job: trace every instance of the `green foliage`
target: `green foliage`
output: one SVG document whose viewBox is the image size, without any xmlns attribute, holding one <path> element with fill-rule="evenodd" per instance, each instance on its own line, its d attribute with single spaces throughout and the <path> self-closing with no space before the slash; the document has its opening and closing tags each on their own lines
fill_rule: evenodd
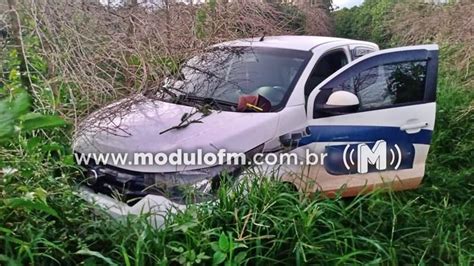
<svg viewBox="0 0 474 266">
<path fill-rule="evenodd" d="M 217 201 L 194 206 L 166 217 L 166 227 L 159 231 L 150 224 L 150 216 L 129 217 L 120 222 L 111 218 L 78 197 L 74 179 L 82 175 L 72 159 L 69 140 L 71 132 L 54 112 L 54 102 L 69 103 L 66 93 L 54 97 L 48 92 L 39 72 L 28 73 L 38 91 L 34 99 L 28 95 L 16 50 L 11 50 L 3 60 L 7 73 L 0 86 L 0 138 L 7 139 L 0 146 L 0 265 L 47 264 L 167 265 L 172 264 L 192 265 L 287 264 L 449 264 L 472 265 L 474 261 L 474 231 L 473 167 L 474 127 L 472 111 L 473 88 L 466 85 L 470 78 L 468 69 L 464 72 L 453 71 L 443 63 L 440 69 L 437 122 L 423 186 L 417 190 L 401 192 L 379 191 L 349 199 L 328 199 L 317 195 L 311 198 L 288 189 L 282 184 L 254 175 L 249 182 L 237 185 L 225 184 L 220 188 Z M 368 1 L 360 8 L 340 11 L 338 31 L 346 37 L 358 36 L 362 39 L 387 37 L 385 31 L 374 24 L 387 9 L 390 1 Z M 44 73 L 48 66 L 35 50 L 36 39 L 26 38 L 30 63 Z M 447 62 L 454 47 L 443 47 L 441 61 Z M 162 64 L 171 69 L 177 68 L 173 60 L 164 58 Z M 349 14 L 356 11 L 355 25 L 366 25 L 355 30 Z M 204 27 L 207 11 L 200 17 Z M 74 88 L 74 84 L 67 84 L 63 89 Z"/>
<path fill-rule="evenodd" d="M 39 129 L 52 128 L 66 125 L 65 121 L 59 117 L 57 116 L 49 115 L 45 115 L 37 113 L 29 113 L 19 118 L 21 122 L 21 129 L 24 131 L 30 131 Z"/>
<path fill-rule="evenodd" d="M 242 183 L 238 188 L 221 188 L 219 202 L 192 207 L 168 219 L 166 228 L 157 231 L 148 222 L 147 217 L 131 217 L 122 223 L 116 223 L 103 217 L 87 215 L 88 205 L 80 204 L 82 210 L 72 207 L 76 213 L 70 211 L 64 212 L 60 220 L 45 212 L 32 209 L 22 216 L 25 221 L 13 221 L 17 228 L 3 244 L 12 247 L 32 241 L 28 248 L 33 255 L 24 257 L 13 249 L 6 249 L 5 258 L 19 258 L 18 263 L 35 261 L 39 263 L 50 263 L 59 257 L 64 262 L 79 262 L 115 264 L 205 264 L 225 265 L 281 263 L 312 264 L 324 261 L 330 264 L 363 264 L 367 263 L 388 264 L 448 263 L 467 264 L 472 263 L 473 232 L 469 231 L 469 224 L 473 222 L 472 196 L 467 194 L 451 197 L 451 188 L 437 188 L 426 186 L 416 191 L 375 193 L 350 199 L 327 199 L 321 198 L 309 199 L 275 182 L 257 179 L 248 184 Z M 58 212 L 70 208 L 72 203 L 78 203 L 67 196 L 59 195 L 50 199 L 60 201 L 53 206 Z M 47 227 L 27 228 L 31 225 L 52 224 Z M 15 215 L 21 215 L 21 209 L 16 208 Z"/>
<path fill-rule="evenodd" d="M 54 180 L 60 180 L 56 174 L 59 168 L 66 169 L 72 168 L 69 160 L 58 162 L 67 149 L 63 139 L 62 144 L 55 142 L 63 136 L 56 128 L 65 125 L 64 120 L 53 114 L 54 110 L 39 107 L 49 103 L 52 99 L 50 92 L 45 87 L 42 76 L 47 69 L 45 62 L 36 50 L 39 46 L 38 38 L 24 34 L 23 41 L 25 48 L 25 55 L 19 55 L 17 48 L 2 47 L 2 75 L 0 79 L 0 215 L 0 264 L 16 265 L 25 260 L 31 260 L 36 256 L 47 256 L 51 249 L 64 253 L 60 246 L 53 243 L 40 234 L 33 234 L 34 228 L 53 226 L 57 221 L 70 222 L 61 216 L 69 210 L 58 211 L 57 203 L 54 199 L 67 184 L 66 179 L 59 183 L 50 182 Z M 71 199 L 72 194 L 70 189 L 64 192 L 63 197 Z M 44 133 L 53 130 L 57 136 L 49 136 Z M 38 250 L 44 250 L 44 255 Z M 51 261 L 59 262 L 55 258 Z M 34 92 L 34 97 L 29 93 Z M 42 188 L 47 187 L 49 191 Z"/>
<path fill-rule="evenodd" d="M 436 239 L 423 249 L 420 244 L 420 250 L 427 252 L 420 255 L 421 261 L 428 260 L 430 249 L 444 251 L 446 247 L 456 245 L 468 232 L 462 232 L 473 224 L 472 218 L 474 214 L 472 190 L 473 186 L 472 179 L 474 175 L 474 117 L 473 113 L 474 99 L 474 89 L 472 85 L 472 76 L 468 67 L 460 71 L 457 67 L 458 51 L 464 51 L 464 45 L 451 45 L 444 45 L 440 51 L 440 68 L 438 84 L 436 124 L 427 164 L 423 188 L 417 190 L 420 199 L 428 205 L 420 204 L 405 208 L 404 213 L 419 211 L 419 215 L 410 218 L 413 228 L 419 228 L 422 223 L 418 218 L 429 219 L 432 226 L 426 226 Z M 390 10 L 397 1 L 366 1 L 362 6 L 350 9 L 345 9 L 335 12 L 336 31 L 339 36 L 374 41 L 384 46 L 398 42 L 397 38 L 391 36 L 389 23 L 393 23 L 391 19 Z M 474 251 L 474 243 L 464 243 L 465 252 L 457 253 L 457 260 L 451 263 L 468 265 L 472 263 Z M 449 255 L 440 253 L 436 255 L 431 256 L 438 263 L 444 261 Z M 431 217 L 425 216 L 428 209 L 435 215 Z M 418 232 L 413 235 L 420 237 L 424 234 Z M 445 241 L 437 238 L 443 234 Z M 454 240 L 453 235 L 459 235 L 458 240 Z"/>
<path fill-rule="evenodd" d="M 0 129 L 0 142 L 15 136 L 15 131 L 28 132 L 33 130 L 61 126 L 65 125 L 65 121 L 56 116 L 50 115 L 44 115 L 39 113 L 29 112 L 31 108 L 31 97 L 29 96 L 21 78 L 21 74 L 17 70 L 18 61 L 16 61 L 15 52 L 12 52 L 12 56 L 14 63 L 10 63 L 10 67 L 11 67 L 8 78 L 4 83 L 4 87 L 0 91 L 1 94 L 7 95 L 2 99 L 0 99 L 0 122 L 2 126 Z"/>
<path fill-rule="evenodd" d="M 217 265 L 226 262 L 225 265 L 239 265 L 246 259 L 247 253 L 244 251 L 235 254 L 237 249 L 242 248 L 248 248 L 243 244 L 239 243 L 235 243 L 233 238 L 230 233 L 227 236 L 225 233 L 221 233 L 217 242 L 211 242 L 211 246 L 214 252 L 213 259 L 213 265 Z"/>
<path fill-rule="evenodd" d="M 15 130 L 15 126 L 19 123 L 19 118 L 28 111 L 30 105 L 29 101 L 29 97 L 27 93 L 23 92 L 15 97 L 10 97 L 0 100 L 0 124 L 2 125 L 0 128 L 0 141 L 5 140 L 13 136 Z"/>
<path fill-rule="evenodd" d="M 387 27 L 391 17 L 390 12 L 397 2 L 400 2 L 397 0 L 365 0 L 363 4 L 349 9 L 346 8 L 333 12 L 335 23 L 335 34 L 340 37 L 371 41 L 372 41 L 384 47 L 388 45 L 391 38 L 391 34 Z"/>
<path fill-rule="evenodd" d="M 205 7 L 202 7 L 197 10 L 195 26 L 195 33 L 197 37 L 197 38 L 202 39 L 206 36 L 206 26 L 207 12 Z"/>
<path fill-rule="evenodd" d="M 474 176 L 474 90 L 473 83 L 468 83 L 462 73 L 451 71 L 451 65 L 442 63 L 441 68 L 441 74 L 438 81 L 437 110 L 435 132 L 429 157 L 429 170 L 434 172 L 438 175 L 446 174 L 447 170 L 451 174 L 458 172 L 470 176 Z M 441 50 L 441 60 L 445 60 L 450 51 L 450 47 L 443 47 Z"/>
<path fill-rule="evenodd" d="M 35 210 L 43 212 L 56 218 L 60 218 L 57 212 L 47 204 L 46 199 L 39 200 L 28 198 L 10 198 L 4 202 L 7 207 L 14 209 L 21 209 L 21 208 L 25 209 L 29 211 L 33 211 Z"/>
</svg>

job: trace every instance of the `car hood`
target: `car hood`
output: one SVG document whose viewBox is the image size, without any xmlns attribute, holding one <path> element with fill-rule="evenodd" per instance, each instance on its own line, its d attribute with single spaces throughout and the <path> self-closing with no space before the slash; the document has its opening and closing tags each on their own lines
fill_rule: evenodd
<svg viewBox="0 0 474 266">
<path fill-rule="evenodd" d="M 199 148 L 203 153 L 210 152 L 217 153 L 220 149 L 224 149 L 228 152 L 246 152 L 266 142 L 275 136 L 278 122 L 278 113 L 249 113 L 222 111 L 211 111 L 209 115 L 204 115 L 193 107 L 139 97 L 140 98 L 130 98 L 113 104 L 94 113 L 81 124 L 76 132 L 73 143 L 73 148 L 76 153 L 85 154 L 127 154 L 127 163 L 112 162 L 109 157 L 107 164 L 134 171 L 155 173 L 160 172 L 171 172 L 196 169 L 207 167 L 206 165 L 185 166 L 165 165 L 137 165 L 131 162 L 135 153 L 160 153 L 171 154 L 179 149 L 183 151 L 196 152 Z M 184 115 L 193 114 L 186 121 L 199 120 L 183 128 L 170 129 L 180 124 Z"/>
</svg>

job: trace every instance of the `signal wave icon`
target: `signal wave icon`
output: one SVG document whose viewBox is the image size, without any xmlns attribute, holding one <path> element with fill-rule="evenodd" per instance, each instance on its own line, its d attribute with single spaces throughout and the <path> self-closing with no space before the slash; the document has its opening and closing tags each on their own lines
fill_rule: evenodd
<svg viewBox="0 0 474 266">
<path fill-rule="evenodd" d="M 347 144 L 343 152 L 343 163 L 347 170 L 351 170 L 352 166 L 357 166 L 357 172 L 363 174 L 369 172 L 369 165 L 375 166 L 376 170 L 383 171 L 387 169 L 387 156 L 390 157 L 390 161 L 388 165 L 392 168 L 396 170 L 399 168 L 402 161 L 402 153 L 400 147 L 396 144 L 387 148 L 387 143 L 383 140 L 379 140 L 374 143 L 372 147 L 365 143 L 355 144 Z"/>
</svg>

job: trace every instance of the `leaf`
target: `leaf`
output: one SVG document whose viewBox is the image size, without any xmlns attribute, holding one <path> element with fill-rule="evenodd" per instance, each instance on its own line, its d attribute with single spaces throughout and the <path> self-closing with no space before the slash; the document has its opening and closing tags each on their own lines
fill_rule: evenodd
<svg viewBox="0 0 474 266">
<path fill-rule="evenodd" d="M 129 257 L 125 248 L 122 244 L 120 247 L 121 251 L 121 254 L 124 259 L 125 266 L 131 266 L 131 263 Z"/>
<path fill-rule="evenodd" d="M 27 113 L 30 107 L 30 97 L 27 92 L 22 92 L 18 94 L 17 94 L 13 101 L 11 105 L 11 110 L 14 116 L 19 116 L 24 114 Z"/>
<path fill-rule="evenodd" d="M 223 233 L 222 232 L 219 238 L 219 246 L 220 250 L 226 253 L 229 251 L 229 241 L 227 237 L 224 233 Z"/>
<path fill-rule="evenodd" d="M 39 187 L 34 190 L 36 197 L 46 204 L 47 193 L 48 192 L 43 189 L 44 188 Z"/>
<path fill-rule="evenodd" d="M 177 259 L 178 263 L 182 265 L 183 265 L 185 264 L 187 260 L 185 256 L 183 255 L 185 254 L 181 254 Z"/>
<path fill-rule="evenodd" d="M 52 142 L 53 143 L 47 144 L 42 146 L 41 149 L 44 152 L 59 151 L 63 148 L 60 144 Z"/>
<path fill-rule="evenodd" d="M 1 254 L 0 255 L 0 261 L 7 262 L 5 265 L 14 266 L 18 265 L 22 265 L 21 263 L 16 260 L 9 257 L 5 255 Z"/>
<path fill-rule="evenodd" d="M 237 264 L 241 264 L 244 261 L 247 256 L 247 252 L 241 251 L 243 252 L 239 252 L 234 258 L 234 260 Z"/>
<path fill-rule="evenodd" d="M 213 258 L 213 265 L 217 265 L 223 262 L 224 262 L 227 257 L 227 254 L 223 253 L 219 251 L 218 251 L 214 253 Z"/>
<path fill-rule="evenodd" d="M 13 134 L 14 130 L 14 124 L 15 118 L 12 113 L 9 109 L 9 102 L 6 100 L 0 100 L 0 139 L 4 138 L 9 137 Z"/>
<path fill-rule="evenodd" d="M 45 203 L 41 201 L 34 201 L 29 199 L 19 198 L 14 198 L 6 200 L 6 203 L 9 207 L 14 208 L 23 208 L 29 210 L 37 210 L 46 213 L 59 219 L 59 216 L 57 212 L 52 208 Z"/>
<path fill-rule="evenodd" d="M 64 126 L 66 123 L 63 119 L 57 116 L 48 115 L 44 115 L 37 113 L 28 113 L 28 114 L 21 116 L 20 119 L 22 122 L 22 129 L 25 131 L 29 131 L 37 129 L 50 128 L 58 127 L 60 126 Z"/>
<path fill-rule="evenodd" d="M 80 250 L 75 253 L 81 255 L 86 255 L 95 257 L 100 259 L 104 261 L 106 264 L 116 266 L 119 264 L 114 263 L 111 258 L 107 257 L 106 257 L 100 253 L 95 251 L 91 251 L 91 250 L 86 249 L 84 250 Z"/>
<path fill-rule="evenodd" d="M 177 253 L 181 253 L 184 252 L 184 248 L 180 246 L 176 247 L 171 245 L 168 245 L 168 249 L 169 248 L 173 251 Z"/>
<path fill-rule="evenodd" d="M 27 112 L 30 106 L 30 102 L 28 93 L 23 92 L 16 95 L 12 100 L 8 99 L 4 99 L 0 100 L 0 139 L 4 138 L 9 137 L 14 134 L 14 128 L 17 117 Z"/>
<path fill-rule="evenodd" d="M 31 137 L 33 138 L 29 138 L 27 144 L 26 142 L 25 149 L 30 153 L 34 153 L 38 152 L 39 147 L 42 143 L 43 139 L 38 137 Z"/>
<path fill-rule="evenodd" d="M 10 234 L 14 232 L 13 231 L 7 228 L 1 227 L 0 228 L 0 232 L 2 232 L 6 234 Z"/>
<path fill-rule="evenodd" d="M 210 244 L 213 251 L 220 251 L 220 250 L 219 246 L 217 242 L 213 242 Z"/>
<path fill-rule="evenodd" d="M 198 254 L 196 259 L 195 262 L 197 263 L 201 263 L 203 260 L 207 260 L 211 258 L 208 256 L 203 252 L 202 252 Z"/>
<path fill-rule="evenodd" d="M 234 248 L 234 249 L 241 248 L 248 248 L 248 246 L 242 243 L 237 243 Z"/>
<path fill-rule="evenodd" d="M 198 225 L 197 223 L 193 222 L 188 222 L 186 223 L 185 223 L 181 225 L 174 229 L 174 231 L 183 231 L 181 232 L 186 233 L 189 229 L 194 227 Z"/>
<path fill-rule="evenodd" d="M 0 140 L 4 138 L 10 137 L 14 132 L 14 127 L 12 124 L 8 123 L 10 121 L 4 121 L 1 116 L 0 119 L 0 125 L 1 123 L 0 130 Z"/>
</svg>

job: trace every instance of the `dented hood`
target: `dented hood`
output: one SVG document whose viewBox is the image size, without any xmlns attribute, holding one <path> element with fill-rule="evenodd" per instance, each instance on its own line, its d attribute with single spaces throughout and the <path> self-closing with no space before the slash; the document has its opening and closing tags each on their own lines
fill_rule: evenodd
<svg viewBox="0 0 474 266">
<path fill-rule="evenodd" d="M 247 113 L 224 111 L 213 111 L 205 117 L 193 107 L 160 101 L 142 98 L 138 100 L 130 99 L 111 105 L 93 114 L 80 125 L 75 135 L 73 146 L 74 151 L 82 154 L 95 153 L 115 153 L 127 154 L 127 164 L 115 164 L 108 159 L 108 164 L 129 170 L 143 172 L 171 172 L 203 168 L 206 165 L 189 166 L 159 165 L 135 165 L 129 162 L 133 160 L 134 153 L 163 153 L 170 154 L 178 150 L 194 152 L 201 148 L 202 152 L 216 152 L 220 149 L 224 149 L 228 152 L 246 152 L 271 139 L 275 136 L 278 122 L 278 113 Z M 170 129 L 179 125 L 184 114 L 193 114 L 187 121 L 199 120 L 199 123 L 192 123 L 183 128 L 175 129 Z"/>
</svg>

